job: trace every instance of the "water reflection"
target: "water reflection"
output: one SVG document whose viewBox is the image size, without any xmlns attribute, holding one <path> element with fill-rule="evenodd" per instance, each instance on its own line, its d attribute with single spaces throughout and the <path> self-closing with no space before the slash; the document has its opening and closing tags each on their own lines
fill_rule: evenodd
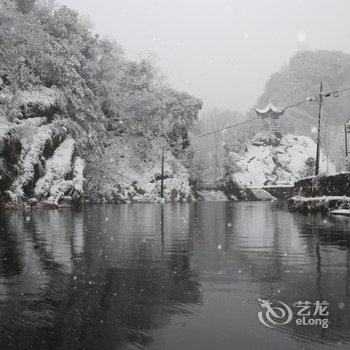
<svg viewBox="0 0 350 350">
<path fill-rule="evenodd" d="M 275 348 L 296 349 L 301 345 L 328 348 L 348 346 L 350 338 L 350 250 L 349 221 L 318 216 L 304 216 L 288 213 L 280 203 L 246 202 L 207 202 L 191 204 L 135 204 L 116 206 L 89 206 L 79 210 L 34 211 L 30 212 L 8 211 L 0 213 L 0 349 L 131 349 L 138 348 L 161 349 L 211 349 L 216 346 L 225 349 Z M 257 320 L 257 312 L 261 310 L 256 298 L 282 300 L 290 305 L 299 300 L 327 300 L 330 304 L 330 328 L 299 327 L 292 323 L 274 330 L 263 327 Z"/>
</svg>

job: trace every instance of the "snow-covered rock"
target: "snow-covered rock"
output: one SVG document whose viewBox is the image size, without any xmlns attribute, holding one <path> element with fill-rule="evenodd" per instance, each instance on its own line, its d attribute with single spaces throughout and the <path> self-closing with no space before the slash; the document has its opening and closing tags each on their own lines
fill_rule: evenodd
<svg viewBox="0 0 350 350">
<path fill-rule="evenodd" d="M 59 143 L 64 137 L 66 130 L 62 124 L 58 121 L 51 124 L 42 126 L 33 130 L 23 138 L 23 147 L 19 161 L 20 167 L 18 176 L 15 180 L 12 187 L 12 191 L 15 196 L 24 197 L 24 187 L 30 184 L 34 180 L 35 174 L 42 165 L 42 158 L 44 151 L 52 146 L 54 139 L 57 138 Z"/>
<path fill-rule="evenodd" d="M 316 151 L 316 144 L 310 137 L 304 136 L 297 136 L 289 134 L 278 138 L 268 140 L 257 137 L 247 148 L 246 152 L 238 155 L 238 160 L 237 165 L 239 169 L 234 175 L 235 181 L 242 186 L 247 187 L 262 187 L 267 185 L 284 184 L 291 184 L 303 177 L 305 170 L 307 160 L 315 157 Z M 321 150 L 320 173 L 335 173 L 335 165 L 326 158 L 325 154 Z M 237 154 L 231 153 L 231 158 L 237 160 Z"/>
</svg>

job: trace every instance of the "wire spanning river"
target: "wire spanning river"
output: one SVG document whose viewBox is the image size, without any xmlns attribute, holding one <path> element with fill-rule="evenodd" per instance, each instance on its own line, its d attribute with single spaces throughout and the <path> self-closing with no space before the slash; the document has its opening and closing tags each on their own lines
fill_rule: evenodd
<svg viewBox="0 0 350 350">
<path fill-rule="evenodd" d="M 204 350 L 221 349 L 348 349 L 350 342 L 350 225 L 347 219 L 334 219 L 317 216 L 303 216 L 287 212 L 281 203 L 257 202 L 203 202 L 191 204 L 132 204 L 116 206 L 88 206 L 81 209 L 67 209 L 48 211 L 0 211 L 0 349 L 65 349 L 192 349 Z M 317 325 L 297 325 L 294 319 L 286 324 L 276 322 L 271 328 L 258 321 L 258 313 L 264 311 L 258 299 L 284 303 L 292 309 L 297 301 L 324 301 L 328 303 L 328 329 Z"/>
</svg>

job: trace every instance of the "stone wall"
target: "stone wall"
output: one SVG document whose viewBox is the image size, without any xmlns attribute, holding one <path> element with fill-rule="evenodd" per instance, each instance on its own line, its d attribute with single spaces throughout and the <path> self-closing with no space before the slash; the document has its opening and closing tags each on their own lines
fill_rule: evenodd
<svg viewBox="0 0 350 350">
<path fill-rule="evenodd" d="M 312 212 L 327 212 L 331 210 L 349 208 L 350 206 L 350 173 L 340 173 L 340 174 L 325 176 L 311 177 L 300 180 L 295 183 L 293 191 L 293 197 L 288 202 L 289 209 L 292 211 L 297 211 L 305 213 Z"/>
<path fill-rule="evenodd" d="M 293 196 L 311 197 L 330 196 L 350 196 L 350 173 L 341 173 L 335 175 L 325 176 L 311 177 L 300 180 L 295 183 L 293 192 Z"/>
</svg>

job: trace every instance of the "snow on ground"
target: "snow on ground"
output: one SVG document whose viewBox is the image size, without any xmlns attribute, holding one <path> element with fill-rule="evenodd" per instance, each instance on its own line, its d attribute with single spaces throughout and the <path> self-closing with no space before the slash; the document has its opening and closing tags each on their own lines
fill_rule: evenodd
<svg viewBox="0 0 350 350">
<path fill-rule="evenodd" d="M 335 215 L 350 216 L 350 210 L 348 209 L 336 209 L 338 210 L 334 210 L 330 211 L 330 214 Z"/>
<path fill-rule="evenodd" d="M 304 136 L 296 136 L 289 134 L 279 139 L 279 144 L 273 145 L 263 141 L 261 144 L 250 144 L 245 153 L 240 155 L 238 166 L 242 170 L 234 174 L 235 179 L 241 186 L 261 187 L 265 185 L 284 184 L 291 184 L 303 177 L 302 173 L 307 159 L 311 157 L 315 158 L 316 150 L 316 144 L 310 137 Z M 335 165 L 329 162 L 327 167 L 327 160 L 322 151 L 321 154 L 320 172 L 335 173 Z"/>
<path fill-rule="evenodd" d="M 329 201 L 334 200 L 349 201 L 350 203 L 350 197 L 344 196 L 324 196 L 316 197 L 312 197 L 294 196 L 296 197 L 292 197 L 291 200 L 294 200 L 302 202 L 315 201 Z"/>
<path fill-rule="evenodd" d="M 304 212 L 306 213 L 311 212 L 329 212 L 330 210 L 347 209 L 350 203 L 350 197 L 344 196 L 333 196 L 311 197 L 296 196 L 289 199 L 289 209 L 293 211 Z"/>
</svg>

